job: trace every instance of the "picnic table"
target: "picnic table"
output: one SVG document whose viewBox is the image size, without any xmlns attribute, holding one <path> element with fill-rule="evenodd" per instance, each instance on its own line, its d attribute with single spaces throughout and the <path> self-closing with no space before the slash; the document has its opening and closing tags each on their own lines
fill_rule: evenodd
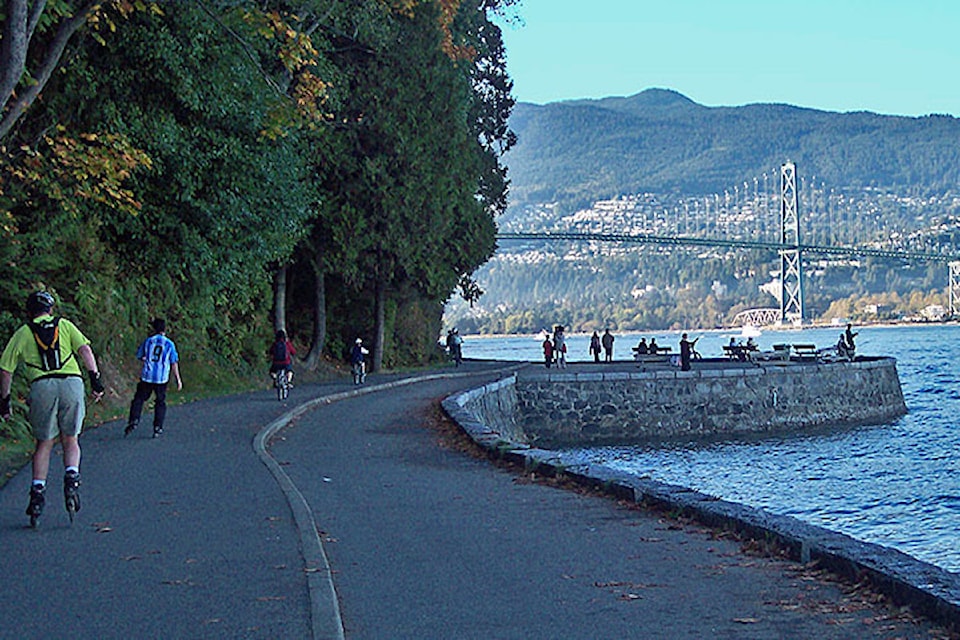
<svg viewBox="0 0 960 640">
<path fill-rule="evenodd" d="M 800 360 L 811 359 L 816 359 L 818 352 L 818 350 L 815 344 L 793 344 L 792 347 L 795 354 Z"/>
</svg>

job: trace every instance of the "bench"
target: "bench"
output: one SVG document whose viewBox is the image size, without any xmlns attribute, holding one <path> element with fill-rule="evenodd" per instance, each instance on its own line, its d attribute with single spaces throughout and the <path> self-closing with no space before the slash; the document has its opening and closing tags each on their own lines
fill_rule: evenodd
<svg viewBox="0 0 960 640">
<path fill-rule="evenodd" d="M 793 344 L 792 347 L 795 354 L 800 360 L 816 359 L 818 354 L 818 350 L 815 344 Z"/>
<path fill-rule="evenodd" d="M 772 347 L 772 351 L 767 351 L 760 353 L 757 357 L 757 359 L 765 361 L 781 361 L 786 362 L 790 360 L 791 345 L 787 344 L 774 344 Z"/>
<path fill-rule="evenodd" d="M 644 364 L 669 363 L 671 356 L 668 354 L 646 354 L 634 353 L 634 359 L 637 363 Z"/>
<path fill-rule="evenodd" d="M 758 348 L 754 345 L 741 345 L 737 344 L 731 345 L 727 344 L 722 347 L 725 354 L 730 360 L 746 361 L 752 359 L 752 353 L 758 351 Z"/>
<path fill-rule="evenodd" d="M 671 350 L 671 346 L 661 346 L 657 345 L 651 351 L 649 347 L 645 353 L 640 353 L 639 347 L 632 347 L 631 349 L 634 353 L 635 357 L 639 356 L 648 355 L 660 355 L 669 354 Z"/>
</svg>

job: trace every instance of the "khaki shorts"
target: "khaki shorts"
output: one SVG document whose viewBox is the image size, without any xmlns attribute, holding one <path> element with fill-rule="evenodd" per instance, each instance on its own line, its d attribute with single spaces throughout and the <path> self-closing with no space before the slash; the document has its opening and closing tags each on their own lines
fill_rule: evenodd
<svg viewBox="0 0 960 640">
<path fill-rule="evenodd" d="M 29 396 L 29 420 L 35 438 L 39 441 L 53 440 L 60 435 L 73 436 L 80 436 L 85 413 L 85 392 L 82 378 L 75 376 L 60 378 L 43 378 L 35 381 L 31 384 Z"/>
</svg>

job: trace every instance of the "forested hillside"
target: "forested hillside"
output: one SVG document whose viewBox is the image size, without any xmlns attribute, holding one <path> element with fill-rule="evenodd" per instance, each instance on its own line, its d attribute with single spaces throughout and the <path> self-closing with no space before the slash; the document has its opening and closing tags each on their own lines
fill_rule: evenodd
<svg viewBox="0 0 960 640">
<path fill-rule="evenodd" d="M 960 120 L 947 116 L 909 118 L 863 113 L 833 113 L 780 105 L 711 108 L 699 105 L 672 90 L 652 89 L 629 97 L 560 102 L 543 105 L 518 104 L 510 120 L 519 142 L 505 156 L 511 176 L 510 209 L 499 221 L 501 231 L 563 231 L 779 241 L 779 168 L 787 159 L 796 163 L 803 242 L 831 246 L 870 246 L 953 255 L 960 254 Z M 575 331 L 611 328 L 632 330 L 729 326 L 739 311 L 754 307 L 779 307 L 779 258 L 775 253 L 586 243 L 502 243 L 495 257 L 475 273 L 485 296 L 472 307 L 455 302 L 448 306 L 447 321 L 471 332 L 535 332 L 561 322 Z M 806 320 L 854 319 L 868 321 L 920 318 L 947 304 L 948 267 L 919 260 L 828 259 L 807 254 L 804 267 Z"/>
<path fill-rule="evenodd" d="M 22 320 L 26 294 L 41 287 L 55 293 L 61 313 L 78 321 L 110 371 L 128 364 L 152 317 L 165 316 L 186 362 L 214 370 L 265 370 L 265 353 L 275 328 L 286 328 L 312 367 L 324 356 L 338 360 L 358 335 L 371 345 L 373 366 L 423 363 L 435 355 L 443 304 L 456 289 L 475 294 L 470 274 L 494 252 L 495 217 L 505 207 L 506 183 L 500 156 L 514 140 L 506 124 L 513 105 L 499 30 L 490 18 L 515 0 L 333 0 L 168 2 L 60 0 L 48 3 L 8 0 L 1 15 L 0 70 L 0 339 L 5 341 Z"/>
<path fill-rule="evenodd" d="M 886 116 L 866 112 L 834 113 L 777 104 L 757 104 L 739 107 L 706 107 L 670 90 L 650 89 L 632 96 L 540 104 L 518 103 L 509 123 L 518 135 L 518 144 L 506 155 L 511 177 L 511 205 L 519 209 L 528 204 L 558 201 L 572 209 L 621 194 L 650 192 L 698 195 L 724 190 L 791 159 L 807 174 L 839 188 L 873 186 L 902 188 L 918 186 L 937 194 L 960 184 L 960 119 L 939 115 L 917 118 Z"/>
</svg>

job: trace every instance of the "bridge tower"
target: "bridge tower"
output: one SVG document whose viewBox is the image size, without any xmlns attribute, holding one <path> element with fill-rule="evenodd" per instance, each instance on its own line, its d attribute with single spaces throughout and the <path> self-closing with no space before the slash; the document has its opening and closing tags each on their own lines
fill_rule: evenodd
<svg viewBox="0 0 960 640">
<path fill-rule="evenodd" d="M 801 325 L 804 319 L 798 201 L 796 171 L 795 164 L 789 161 L 781 166 L 781 195 L 780 199 L 781 221 L 781 232 L 780 243 L 788 248 L 780 249 L 781 271 L 780 322 Z"/>
<path fill-rule="evenodd" d="M 956 318 L 960 313 L 960 262 L 955 261 L 949 263 L 949 313 L 952 318 Z"/>
</svg>

